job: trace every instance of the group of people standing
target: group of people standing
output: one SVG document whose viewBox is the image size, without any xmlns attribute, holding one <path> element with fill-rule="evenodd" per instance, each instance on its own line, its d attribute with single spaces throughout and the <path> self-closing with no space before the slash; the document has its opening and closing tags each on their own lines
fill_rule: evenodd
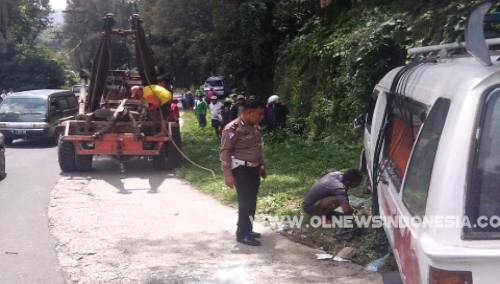
<svg viewBox="0 0 500 284">
<path fill-rule="evenodd" d="M 199 128 L 205 128 L 207 124 L 207 111 L 210 110 L 211 114 L 211 125 L 214 129 L 216 135 L 220 140 L 223 128 L 228 124 L 242 115 L 244 111 L 244 107 L 247 102 L 257 101 L 256 96 L 251 96 L 247 99 L 243 93 L 238 94 L 234 88 L 231 93 L 223 102 L 219 101 L 218 97 L 208 91 L 206 97 L 203 92 L 197 92 L 195 96 L 191 93 L 189 88 L 185 88 L 183 96 L 188 107 L 193 109 L 197 119 Z M 285 128 L 289 110 L 287 106 L 283 104 L 277 95 L 272 95 L 268 100 L 264 110 L 264 119 L 262 124 L 266 126 L 267 134 L 278 128 Z"/>
</svg>

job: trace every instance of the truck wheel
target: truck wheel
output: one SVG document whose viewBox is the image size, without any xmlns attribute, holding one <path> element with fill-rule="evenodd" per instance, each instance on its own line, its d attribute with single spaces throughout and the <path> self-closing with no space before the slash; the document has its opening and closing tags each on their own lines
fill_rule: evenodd
<svg viewBox="0 0 500 284">
<path fill-rule="evenodd" d="M 48 142 L 53 146 L 57 146 L 59 142 L 60 134 L 59 136 L 59 131 L 56 129 L 54 132 L 53 136 L 48 139 Z"/>
<path fill-rule="evenodd" d="M 167 164 L 169 168 L 173 169 L 182 167 L 182 156 L 178 149 L 177 149 L 173 143 L 168 143 L 168 153 Z M 177 135 L 173 135 L 175 136 L 172 136 L 175 144 L 176 144 L 178 148 L 182 150 L 181 136 Z"/>
<path fill-rule="evenodd" d="M 86 172 L 91 171 L 92 167 L 93 157 L 93 155 L 75 155 L 75 160 L 76 170 L 82 172 Z"/>
<path fill-rule="evenodd" d="M 76 170 L 75 159 L 75 151 L 74 144 L 71 142 L 67 141 L 63 141 L 61 136 L 59 141 L 58 148 L 58 160 L 60 167 L 60 169 L 64 172 L 73 172 Z"/>
<path fill-rule="evenodd" d="M 0 149 L 0 180 L 3 180 L 6 176 L 6 170 L 5 153 L 5 149 Z"/>
<path fill-rule="evenodd" d="M 156 155 L 152 157 L 152 159 L 153 169 L 159 171 L 166 170 L 167 168 L 167 159 L 166 161 L 167 155 L 167 148 L 166 150 L 167 145 L 165 142 L 160 150 L 160 151 L 159 155 Z"/>
</svg>

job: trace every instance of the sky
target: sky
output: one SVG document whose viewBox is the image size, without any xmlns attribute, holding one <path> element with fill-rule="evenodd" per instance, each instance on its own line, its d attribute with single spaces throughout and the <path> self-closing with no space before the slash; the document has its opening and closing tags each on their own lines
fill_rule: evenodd
<svg viewBox="0 0 500 284">
<path fill-rule="evenodd" d="M 51 5 L 53 10 L 63 10 L 65 9 L 67 4 L 66 5 L 66 0 L 50 0 Z"/>
</svg>

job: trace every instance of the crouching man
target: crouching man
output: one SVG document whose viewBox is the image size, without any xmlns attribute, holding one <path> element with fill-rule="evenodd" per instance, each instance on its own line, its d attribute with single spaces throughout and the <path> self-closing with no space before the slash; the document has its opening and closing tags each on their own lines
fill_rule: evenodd
<svg viewBox="0 0 500 284">
<path fill-rule="evenodd" d="M 318 216 L 322 218 L 326 218 L 328 224 L 332 216 L 350 215 L 354 212 L 354 208 L 349 204 L 348 189 L 356 187 L 359 185 L 363 178 L 363 173 L 357 169 L 350 169 L 344 172 L 333 172 L 329 173 L 316 182 L 309 190 L 306 195 L 302 204 L 302 209 L 308 214 L 312 216 Z M 342 208 L 343 214 L 334 211 L 340 206 Z"/>
</svg>

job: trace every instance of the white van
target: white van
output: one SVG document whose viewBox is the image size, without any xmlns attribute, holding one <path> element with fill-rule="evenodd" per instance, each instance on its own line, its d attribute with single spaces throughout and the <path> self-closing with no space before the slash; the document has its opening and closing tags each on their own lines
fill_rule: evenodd
<svg viewBox="0 0 500 284">
<path fill-rule="evenodd" d="M 408 54 L 420 54 L 439 51 L 439 55 L 392 70 L 376 85 L 368 111 L 361 119 L 364 130 L 364 152 L 361 167 L 368 173 L 373 191 L 373 214 L 380 216 L 398 264 L 400 275 L 404 283 L 442 283 L 465 284 L 500 283 L 500 210 L 500 52 L 488 50 L 488 45 L 500 45 L 500 39 L 484 39 L 483 20 L 495 18 L 490 14 L 484 15 L 492 5 L 491 1 L 486 1 L 475 8 L 466 20 L 466 42 L 410 49 Z M 454 53 L 461 50 L 466 49 L 468 53 Z"/>
</svg>

